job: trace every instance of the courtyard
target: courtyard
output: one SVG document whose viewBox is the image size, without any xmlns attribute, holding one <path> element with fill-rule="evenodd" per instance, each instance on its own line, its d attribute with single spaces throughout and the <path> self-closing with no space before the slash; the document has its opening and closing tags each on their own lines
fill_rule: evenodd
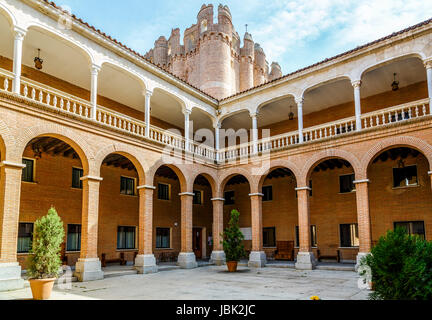
<svg viewBox="0 0 432 320">
<path fill-rule="evenodd" d="M 317 296 L 323 300 L 366 300 L 368 295 L 369 291 L 359 289 L 357 284 L 359 277 L 354 271 L 335 271 L 325 270 L 301 271 L 289 268 L 274 268 L 250 269 L 241 265 L 237 273 L 228 273 L 226 266 L 207 266 L 191 270 L 174 268 L 147 275 L 127 274 L 127 270 L 123 276 L 109 276 L 103 280 L 88 282 L 73 282 L 70 289 L 61 289 L 56 285 L 50 300 L 193 300 L 308 300 L 313 296 Z M 0 300 L 26 300 L 32 297 L 30 288 L 28 286 L 20 290 L 0 293 Z M 120 271 L 113 267 L 105 269 L 106 274 L 113 274 Z"/>
</svg>

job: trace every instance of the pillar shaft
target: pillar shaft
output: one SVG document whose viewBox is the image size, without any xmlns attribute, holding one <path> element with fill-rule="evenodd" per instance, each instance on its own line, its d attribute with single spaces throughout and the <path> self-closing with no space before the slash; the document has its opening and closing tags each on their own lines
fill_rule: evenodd
<svg viewBox="0 0 432 320">
<path fill-rule="evenodd" d="M 145 126 L 146 124 L 145 132 L 145 136 L 148 138 L 150 135 L 150 108 L 150 104 L 152 93 L 151 91 L 146 91 L 145 98 Z"/>
<path fill-rule="evenodd" d="M 98 258 L 97 250 L 98 234 L 98 225 L 99 203 L 99 190 L 101 178 L 83 177 L 83 194 L 82 217 L 82 228 L 81 251 L 80 259 L 89 259 Z"/>
<path fill-rule="evenodd" d="M 180 194 L 181 200 L 181 252 L 185 253 L 189 253 L 193 252 L 192 246 L 193 218 L 193 193 L 184 193 Z"/>
<path fill-rule="evenodd" d="M 139 189 L 139 236 L 138 234 L 139 243 L 138 247 L 140 255 L 146 255 L 153 254 L 153 199 L 154 187 L 144 187 Z"/>
<path fill-rule="evenodd" d="M 303 106 L 304 100 L 302 97 L 301 99 L 297 99 L 296 101 L 298 109 L 298 127 L 299 139 L 299 143 L 303 143 L 304 142 L 303 129 Z"/>
<path fill-rule="evenodd" d="M 93 120 L 96 120 L 97 114 L 97 106 L 98 86 L 98 76 L 100 69 L 101 68 L 93 64 L 91 71 L 91 101 L 92 109 L 91 116 Z"/>
<path fill-rule="evenodd" d="M 257 146 L 258 140 L 258 129 L 257 114 L 255 113 L 256 114 L 251 114 L 252 124 L 252 136 L 253 148 L 253 152 L 254 154 L 258 152 L 258 144 Z"/>
<path fill-rule="evenodd" d="M 356 125 L 356 130 L 359 131 L 362 129 L 361 114 L 361 81 L 354 81 L 352 83 L 354 90 L 355 109 Z"/>
<path fill-rule="evenodd" d="M 425 63 L 425 65 L 427 73 L 427 83 L 429 99 L 429 113 L 432 114 L 432 61 L 429 61 Z"/>
<path fill-rule="evenodd" d="M 184 127 L 185 145 L 185 150 L 188 151 L 190 150 L 190 145 L 189 147 L 190 139 L 190 117 L 191 111 L 189 110 L 184 110 L 184 114 L 185 122 Z"/>
<path fill-rule="evenodd" d="M 223 246 L 221 242 L 222 240 L 221 234 L 223 233 L 223 210 L 224 200 L 222 199 L 212 199 L 213 201 L 213 251 L 223 251 Z"/>
<path fill-rule="evenodd" d="M 263 238 L 262 229 L 262 194 L 254 194 L 250 195 L 251 201 L 251 209 L 252 231 L 252 251 L 259 252 L 263 251 L 263 243 L 262 236 Z"/>
<path fill-rule="evenodd" d="M 20 94 L 21 81 L 22 59 L 22 52 L 23 42 L 25 35 L 25 31 L 16 29 L 15 31 L 14 46 L 13 69 L 14 76 L 13 87 L 13 93 Z"/>
<path fill-rule="evenodd" d="M 20 203 L 21 183 L 22 169 L 26 166 L 19 164 L 7 164 L 3 162 L 0 168 L 0 263 L 13 263 L 17 261 L 17 248 L 18 230 Z"/>
<path fill-rule="evenodd" d="M 372 243 L 371 229 L 371 225 L 369 209 L 368 186 L 369 180 L 365 180 L 356 182 L 356 193 L 357 211 L 357 215 L 359 234 L 359 253 L 367 253 L 371 251 Z"/>
<path fill-rule="evenodd" d="M 310 188 L 302 188 L 297 190 L 298 200 L 298 204 L 299 236 L 299 252 L 310 252 L 311 250 L 310 220 L 309 200 L 309 196 Z"/>
</svg>

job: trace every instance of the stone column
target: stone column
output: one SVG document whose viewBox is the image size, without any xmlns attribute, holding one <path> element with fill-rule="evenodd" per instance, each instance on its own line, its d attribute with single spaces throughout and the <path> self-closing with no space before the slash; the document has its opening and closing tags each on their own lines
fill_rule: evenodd
<svg viewBox="0 0 432 320">
<path fill-rule="evenodd" d="M 150 105 L 151 97 L 153 93 L 152 91 L 146 90 L 145 95 L 145 123 L 146 127 L 145 130 L 145 137 L 149 138 L 150 136 L 150 114 L 151 110 Z"/>
<path fill-rule="evenodd" d="M 296 269 L 305 270 L 313 270 L 316 265 L 316 261 L 311 249 L 310 219 L 309 199 L 309 195 L 311 188 L 307 187 L 300 188 L 296 188 L 298 199 L 299 240 L 300 242 L 299 251 L 297 257 L 297 261 L 295 265 Z"/>
<path fill-rule="evenodd" d="M 183 112 L 185 119 L 184 129 L 185 143 L 185 151 L 190 151 L 190 145 L 189 147 L 190 139 L 190 118 L 191 110 L 185 109 L 184 108 Z"/>
<path fill-rule="evenodd" d="M 361 116 L 361 84 L 362 84 L 361 80 L 357 80 L 352 82 L 352 85 L 354 89 L 355 110 L 356 124 L 356 129 L 357 131 L 361 131 L 362 127 Z"/>
<path fill-rule="evenodd" d="M 178 195 L 181 197 L 181 251 L 178 258 L 178 265 L 185 269 L 189 269 L 196 268 L 197 266 L 196 258 L 192 248 L 193 218 L 193 199 L 194 193 L 185 192 Z"/>
<path fill-rule="evenodd" d="M 359 252 L 357 258 L 356 271 L 360 264 L 361 259 L 369 253 L 370 253 L 372 246 L 371 223 L 369 209 L 368 186 L 370 181 L 366 179 L 366 180 L 353 181 L 356 187 L 357 218 L 358 222 L 359 238 Z"/>
<path fill-rule="evenodd" d="M 75 275 L 80 281 L 90 281 L 103 279 L 103 273 L 97 251 L 98 233 L 99 198 L 99 191 L 100 183 L 103 179 L 99 177 L 86 176 L 81 178 L 83 182 L 83 194 L 82 217 L 81 253 L 80 258 L 76 264 Z"/>
<path fill-rule="evenodd" d="M 262 210 L 262 198 L 264 195 L 260 193 L 249 194 L 251 201 L 251 209 L 252 231 L 252 250 L 250 254 L 248 266 L 254 268 L 258 268 L 265 267 L 266 263 L 266 255 L 263 249 Z"/>
<path fill-rule="evenodd" d="M 219 156 L 220 144 L 220 133 L 221 125 L 222 124 L 218 123 L 214 125 L 215 135 L 215 145 L 216 157 L 215 157 L 217 162 L 219 162 L 220 158 Z"/>
<path fill-rule="evenodd" d="M 425 62 L 425 65 L 427 73 L 427 83 L 429 99 L 429 113 L 432 114 L 432 60 L 430 60 Z"/>
<path fill-rule="evenodd" d="M 91 113 L 91 118 L 96 121 L 97 115 L 97 106 L 98 86 L 98 75 L 101 69 L 102 68 L 98 66 L 93 64 L 91 68 L 91 104 L 92 108 Z"/>
<path fill-rule="evenodd" d="M 221 198 L 213 198 L 211 200 L 213 204 L 213 250 L 211 256 L 211 261 L 218 265 L 224 265 L 226 262 L 226 257 L 224 251 L 223 252 L 222 238 L 221 234 L 223 233 L 223 208 L 225 199 Z"/>
<path fill-rule="evenodd" d="M 258 127 L 257 118 L 258 114 L 256 113 L 252 113 L 250 114 L 252 121 L 252 136 L 253 150 L 253 154 L 259 153 L 258 152 Z"/>
<path fill-rule="evenodd" d="M 304 142 L 303 129 L 303 106 L 304 100 L 303 98 L 299 98 L 295 100 L 298 108 L 298 129 L 299 139 L 299 143 L 303 143 Z"/>
<path fill-rule="evenodd" d="M 21 268 L 17 260 L 17 245 L 19 220 L 20 202 L 21 182 L 22 170 L 26 165 L 4 161 L 0 163 L 0 291 L 6 291 L 24 288 L 24 282 L 21 278 Z"/>
<path fill-rule="evenodd" d="M 135 260 L 135 269 L 137 269 L 140 274 L 156 273 L 158 269 L 153 251 L 153 193 L 156 188 L 153 186 L 139 186 L 137 188 L 139 192 L 139 215 L 138 248 L 139 252 Z"/>
<path fill-rule="evenodd" d="M 13 71 L 14 75 L 13 88 L 13 93 L 20 94 L 21 81 L 22 59 L 22 51 L 23 41 L 26 34 L 26 31 L 20 28 L 15 28 L 14 31 L 15 36 L 14 41 Z"/>
</svg>

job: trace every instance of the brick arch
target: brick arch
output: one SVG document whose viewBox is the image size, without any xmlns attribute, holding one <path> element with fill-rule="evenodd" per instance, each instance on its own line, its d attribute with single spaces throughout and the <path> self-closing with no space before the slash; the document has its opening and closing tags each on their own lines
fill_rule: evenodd
<svg viewBox="0 0 432 320">
<path fill-rule="evenodd" d="M 0 161 L 3 161 L 10 158 L 9 154 L 11 153 L 15 144 L 15 140 L 13 135 L 10 132 L 9 128 L 3 120 L 0 120 Z"/>
<path fill-rule="evenodd" d="M 432 164 L 432 146 L 423 140 L 415 137 L 407 136 L 401 136 L 397 137 L 392 137 L 379 142 L 370 149 L 363 157 L 361 161 L 361 169 L 359 179 L 367 179 L 367 174 L 368 168 L 373 159 L 380 153 L 391 148 L 404 146 L 409 147 L 415 149 L 423 154 L 427 159 L 429 163 L 430 171 Z"/>
<path fill-rule="evenodd" d="M 360 179 L 361 163 L 356 156 L 351 153 L 344 150 L 338 149 L 328 149 L 315 154 L 307 160 L 301 172 L 299 180 L 297 182 L 299 187 L 304 187 L 308 186 L 309 177 L 312 171 L 317 164 L 328 159 L 335 158 L 340 158 L 349 162 L 352 166 L 354 170 L 357 180 Z"/>
<path fill-rule="evenodd" d="M 160 159 L 148 169 L 145 173 L 147 180 L 149 185 L 153 185 L 156 173 L 159 168 L 163 166 L 166 166 L 173 170 L 179 179 L 180 183 L 180 189 L 182 193 L 187 192 L 192 192 L 191 189 L 194 186 L 190 186 L 188 183 L 190 180 L 188 169 L 181 165 L 177 164 L 171 164 L 167 163 L 161 159 Z"/>
<path fill-rule="evenodd" d="M 217 177 L 214 173 L 214 172 L 207 168 L 203 167 L 197 170 L 190 175 L 189 178 L 188 185 L 192 188 L 197 177 L 200 175 L 204 176 L 208 181 L 211 187 L 213 197 L 216 197 L 217 191 L 218 190 L 217 185 Z"/>
<path fill-rule="evenodd" d="M 217 184 L 218 188 L 216 193 L 217 197 L 222 197 L 225 186 L 229 179 L 237 175 L 241 175 L 245 177 L 248 181 L 250 188 L 252 188 L 253 177 L 252 176 L 248 169 L 242 168 L 231 168 L 224 171 L 219 175 Z M 252 189 L 249 190 L 252 192 Z"/>
<path fill-rule="evenodd" d="M 98 151 L 96 154 L 95 159 L 92 163 L 93 164 L 90 169 L 90 173 L 96 176 L 100 176 L 100 170 L 103 162 L 105 158 L 109 155 L 114 153 L 119 154 L 125 157 L 131 161 L 135 167 L 138 173 L 139 181 L 139 185 L 146 185 L 146 179 L 145 172 L 146 162 L 141 153 L 137 149 L 127 145 L 111 144 Z"/>
<path fill-rule="evenodd" d="M 251 188 L 252 190 L 256 190 L 261 193 L 264 181 L 268 175 L 269 174 L 274 170 L 280 168 L 285 168 L 290 170 L 293 174 L 297 182 L 300 177 L 301 173 L 296 164 L 288 160 L 282 159 L 275 159 L 277 160 L 272 160 L 270 163 L 270 168 L 267 170 L 263 171 L 262 175 L 257 176 L 254 180 L 253 185 Z"/>
<path fill-rule="evenodd" d="M 82 163 L 84 175 L 89 175 L 90 163 L 94 161 L 94 153 L 91 147 L 85 138 L 78 133 L 70 129 L 57 124 L 46 124 L 27 128 L 21 131 L 19 136 L 17 137 L 15 147 L 13 153 L 13 159 L 17 162 L 21 162 L 22 156 L 26 147 L 31 140 L 38 137 L 53 137 L 68 143 L 78 154 Z"/>
</svg>

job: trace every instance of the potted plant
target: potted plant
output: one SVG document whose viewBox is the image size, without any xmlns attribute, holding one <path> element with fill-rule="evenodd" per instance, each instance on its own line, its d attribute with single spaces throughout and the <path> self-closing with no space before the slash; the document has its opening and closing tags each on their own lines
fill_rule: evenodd
<svg viewBox="0 0 432 320">
<path fill-rule="evenodd" d="M 49 299 L 55 280 L 59 275 L 62 263 L 60 257 L 61 244 L 63 243 L 65 234 L 62 221 L 53 207 L 49 210 L 47 215 L 39 219 L 35 223 L 35 230 L 33 238 L 32 247 L 27 263 L 27 271 L 34 301 L 35 300 L 44 300 Z"/>
<path fill-rule="evenodd" d="M 238 263 L 245 254 L 244 246 L 242 242 L 244 240 L 244 236 L 240 230 L 239 225 L 239 219 L 240 213 L 236 210 L 232 210 L 228 228 L 225 229 L 222 235 L 222 241 L 223 247 L 226 257 L 227 265 L 229 272 L 236 272 Z"/>
</svg>

